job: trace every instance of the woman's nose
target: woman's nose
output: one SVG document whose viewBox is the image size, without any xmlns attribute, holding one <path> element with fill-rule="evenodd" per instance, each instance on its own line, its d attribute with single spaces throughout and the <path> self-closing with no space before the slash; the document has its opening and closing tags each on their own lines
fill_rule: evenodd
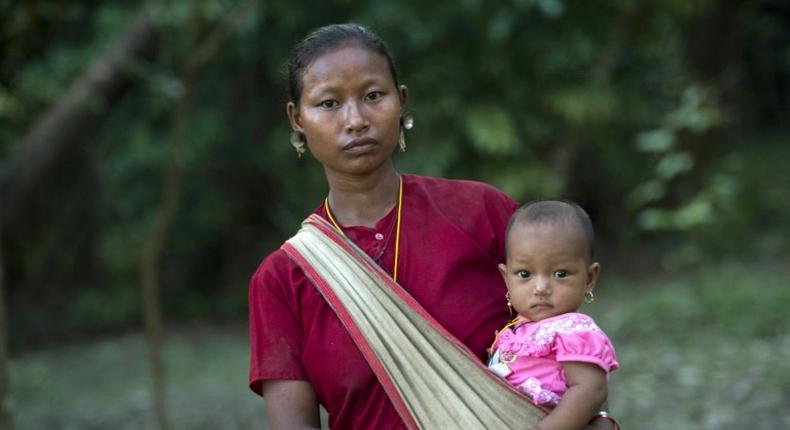
<svg viewBox="0 0 790 430">
<path fill-rule="evenodd" d="M 368 121 L 361 107 L 358 103 L 346 103 L 345 118 L 347 131 L 352 132 L 357 132 L 364 131 L 369 126 Z"/>
</svg>

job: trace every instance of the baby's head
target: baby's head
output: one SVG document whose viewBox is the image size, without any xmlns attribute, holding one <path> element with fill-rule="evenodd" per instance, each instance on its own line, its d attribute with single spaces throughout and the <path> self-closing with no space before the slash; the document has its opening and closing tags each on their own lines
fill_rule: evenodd
<svg viewBox="0 0 790 430">
<path fill-rule="evenodd" d="M 593 244 L 594 234 L 590 218 L 582 208 L 571 202 L 547 200 L 529 203 L 516 210 L 508 225 L 506 236 L 506 262 L 499 267 L 508 288 L 509 300 L 514 309 L 521 315 L 531 320 L 536 321 L 577 310 L 585 299 L 590 301 L 601 266 L 593 260 Z"/>
</svg>

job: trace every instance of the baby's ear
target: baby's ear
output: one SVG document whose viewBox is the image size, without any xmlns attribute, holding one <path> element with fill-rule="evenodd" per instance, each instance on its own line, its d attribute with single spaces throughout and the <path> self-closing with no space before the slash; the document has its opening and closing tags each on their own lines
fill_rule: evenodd
<svg viewBox="0 0 790 430">
<path fill-rule="evenodd" d="M 507 281 L 507 267 L 504 263 L 500 263 L 498 266 L 499 271 L 504 280 Z"/>
<path fill-rule="evenodd" d="M 597 262 L 593 262 L 588 266 L 587 271 L 587 291 L 591 291 L 595 288 L 600 272 L 600 264 Z"/>
</svg>

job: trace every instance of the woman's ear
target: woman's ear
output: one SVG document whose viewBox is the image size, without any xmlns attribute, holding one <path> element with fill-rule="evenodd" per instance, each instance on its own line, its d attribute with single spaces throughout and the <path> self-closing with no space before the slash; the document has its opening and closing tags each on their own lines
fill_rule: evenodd
<svg viewBox="0 0 790 430">
<path fill-rule="evenodd" d="M 287 115 L 290 123 L 293 130 L 304 134 L 304 130 L 301 124 L 301 119 L 298 107 L 294 103 L 289 101 L 286 106 Z"/>
<path fill-rule="evenodd" d="M 408 98 L 408 89 L 406 85 L 400 85 L 398 88 L 399 97 L 400 101 L 401 107 L 405 106 L 406 103 Z"/>
<path fill-rule="evenodd" d="M 600 272 L 600 264 L 597 262 L 593 262 L 588 266 L 587 273 L 587 278 L 586 291 L 591 291 L 595 288 Z"/>
</svg>

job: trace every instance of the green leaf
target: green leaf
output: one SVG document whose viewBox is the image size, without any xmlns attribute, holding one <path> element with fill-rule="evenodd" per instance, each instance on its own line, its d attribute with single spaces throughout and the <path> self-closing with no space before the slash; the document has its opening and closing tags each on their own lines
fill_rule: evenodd
<svg viewBox="0 0 790 430">
<path fill-rule="evenodd" d="M 645 182 L 637 186 L 630 194 L 627 199 L 628 206 L 632 208 L 639 208 L 651 202 L 656 201 L 664 197 L 666 193 L 666 185 L 661 181 L 654 179 Z"/>
<path fill-rule="evenodd" d="M 505 154 L 512 153 L 517 147 L 518 140 L 516 134 L 514 125 L 509 113 L 499 108 L 491 107 L 483 108 L 474 109 L 466 115 L 466 130 L 474 146 L 482 152 L 492 154 Z"/>
<path fill-rule="evenodd" d="M 600 122 L 609 119 L 614 113 L 616 103 L 614 93 L 609 89 L 586 86 L 578 87 L 562 88 L 553 93 L 548 100 L 550 107 L 556 112 L 568 120 L 575 123 Z"/>
<path fill-rule="evenodd" d="M 643 152 L 666 152 L 674 146 L 675 142 L 675 134 L 664 128 L 643 132 L 637 135 L 637 148 Z"/>
<path fill-rule="evenodd" d="M 682 173 L 684 173 L 692 169 L 694 165 L 694 160 L 691 154 L 685 151 L 668 153 L 660 160 L 656 167 L 656 172 L 660 178 L 666 179 L 670 179 Z"/>
</svg>

